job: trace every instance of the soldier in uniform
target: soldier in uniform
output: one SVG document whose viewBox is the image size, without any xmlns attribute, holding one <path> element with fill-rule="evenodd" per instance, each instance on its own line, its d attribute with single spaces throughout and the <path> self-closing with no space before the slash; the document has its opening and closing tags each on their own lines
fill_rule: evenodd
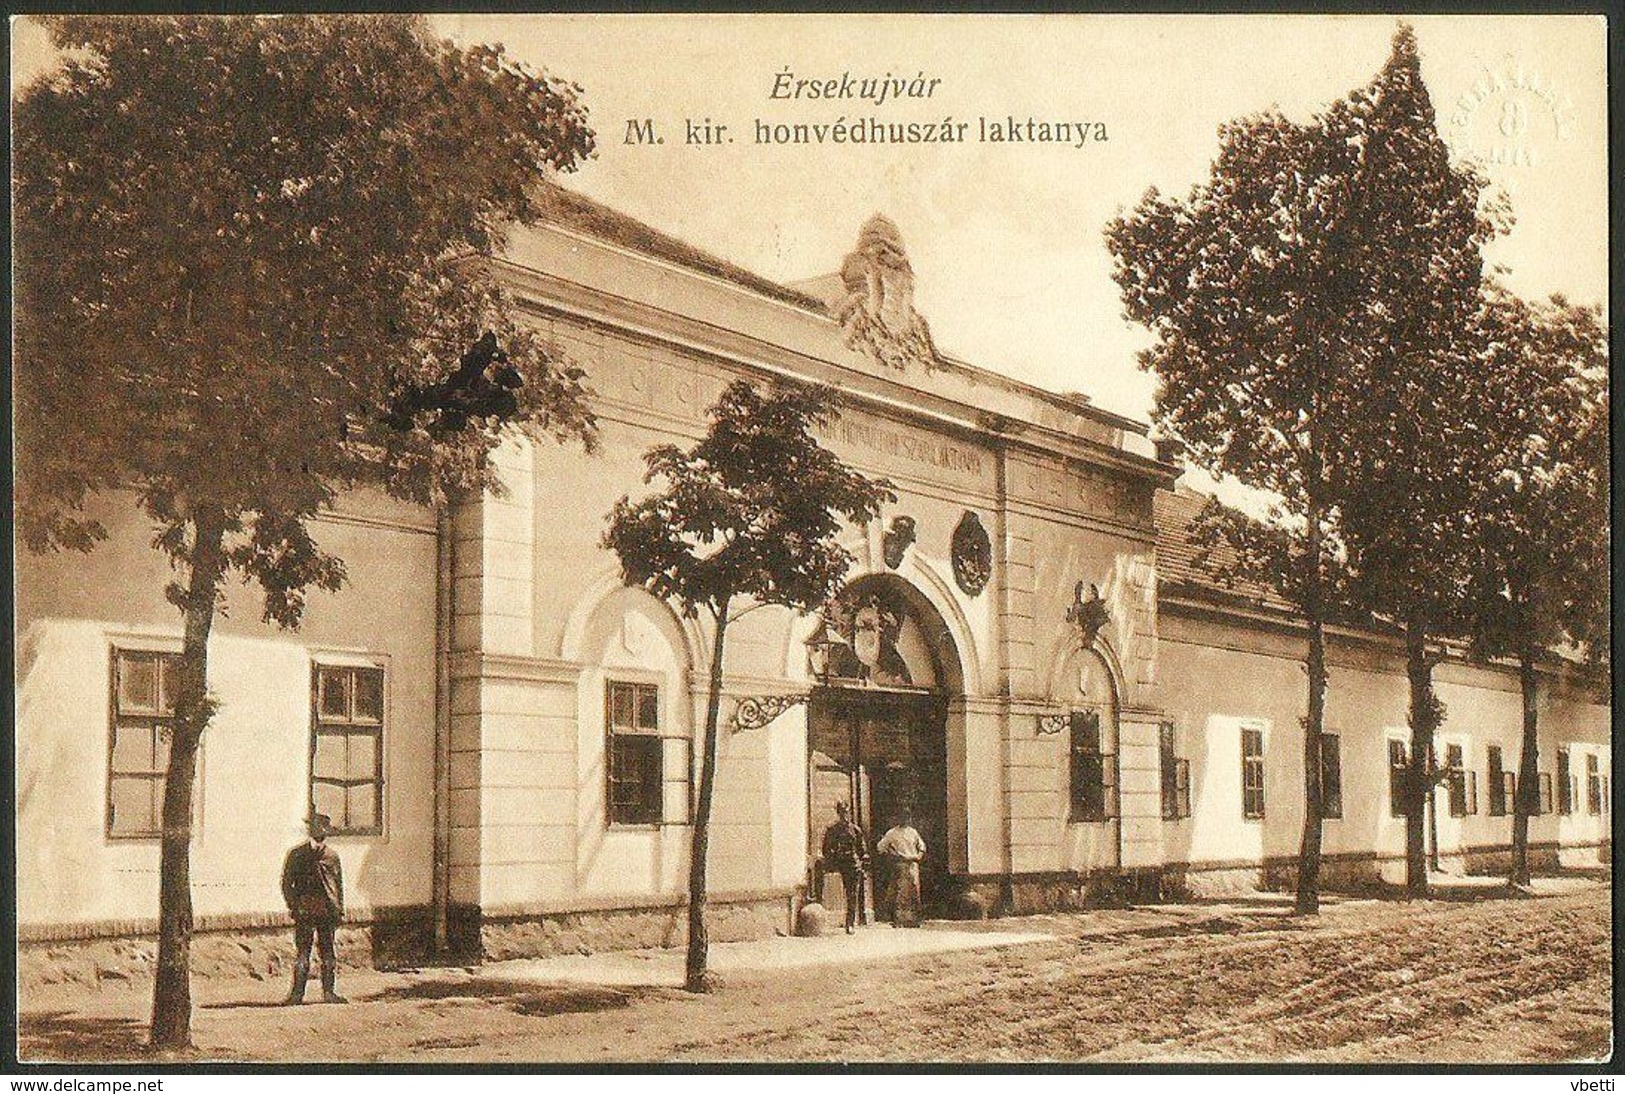
<svg viewBox="0 0 1625 1094">
<path fill-rule="evenodd" d="M 325 840 L 332 830 L 330 819 L 326 814 L 313 814 L 308 823 L 309 839 L 291 849 L 286 857 L 281 880 L 282 893 L 295 926 L 296 959 L 290 992 L 284 1003 L 291 1005 L 302 1004 L 310 967 L 313 942 L 320 953 L 323 1003 L 347 1003 L 336 991 L 336 962 L 335 931 L 343 915 L 343 887 L 341 861 L 336 851 L 326 845 Z"/>
<path fill-rule="evenodd" d="M 835 803 L 837 819 L 826 829 L 822 839 L 821 864 L 825 870 L 835 870 L 841 875 L 845 897 L 845 929 L 848 934 L 853 933 L 862 891 L 862 879 L 865 871 L 866 845 L 863 831 L 850 820 L 850 807 L 846 801 L 840 800 Z"/>
</svg>

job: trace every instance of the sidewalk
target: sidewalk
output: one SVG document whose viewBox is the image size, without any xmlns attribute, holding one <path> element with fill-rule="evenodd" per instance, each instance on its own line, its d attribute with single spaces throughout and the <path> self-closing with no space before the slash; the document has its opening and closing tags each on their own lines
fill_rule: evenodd
<svg viewBox="0 0 1625 1094">
<path fill-rule="evenodd" d="M 698 996 L 679 989 L 684 953 L 679 948 L 400 971 L 346 970 L 339 982 L 353 1006 L 280 1006 L 286 982 L 238 977 L 198 977 L 194 983 L 194 1050 L 181 1059 L 315 1063 L 322 1061 L 509 1064 L 686 1061 L 966 1060 L 975 1061 L 1224 1059 L 1238 1061 L 1332 1060 L 1401 1062 L 1434 1060 L 1560 1061 L 1606 1054 L 1611 1030 L 1609 888 L 1602 877 L 1538 878 L 1533 901 L 1475 882 L 1462 887 L 1476 897 L 1410 902 L 1394 897 L 1330 897 L 1320 918 L 1292 917 L 1290 898 L 1270 893 L 1191 903 L 1054 913 L 991 921 L 931 923 L 921 930 L 866 927 L 856 934 L 712 944 L 709 953 L 722 990 Z M 152 993 L 150 979 L 63 984 L 20 998 L 19 1052 L 35 1060 L 141 1060 Z"/>
<path fill-rule="evenodd" d="M 850 963 L 872 964 L 889 960 L 1055 940 L 1054 934 L 1034 932 L 973 931 L 935 925 L 920 929 L 897 929 L 884 924 L 861 927 L 851 936 L 841 932 L 821 937 L 782 937 L 742 942 L 712 943 L 708 949 L 709 969 L 715 973 L 771 971 Z M 684 980 L 685 949 L 678 947 L 495 962 L 477 967 L 473 978 L 507 983 L 576 983 L 615 986 L 681 986 Z"/>
</svg>

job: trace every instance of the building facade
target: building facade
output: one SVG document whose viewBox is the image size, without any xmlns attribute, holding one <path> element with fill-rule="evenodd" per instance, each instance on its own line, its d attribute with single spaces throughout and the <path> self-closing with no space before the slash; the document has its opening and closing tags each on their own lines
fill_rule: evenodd
<svg viewBox="0 0 1625 1094">
<path fill-rule="evenodd" d="M 1195 568 L 1185 529 L 1197 505 L 1139 423 L 941 356 L 912 305 L 912 278 L 895 228 L 872 220 L 839 276 L 796 288 L 766 282 L 562 190 L 545 225 L 516 233 L 501 270 L 532 322 L 588 373 L 603 444 L 596 454 L 516 438 L 498 454 L 506 491 L 461 507 L 447 519 L 358 492 L 320 522 L 318 542 L 345 558 L 352 579 L 342 594 L 313 596 L 302 629 L 287 635 L 261 625 L 250 593 L 233 589 L 211 648 L 211 686 L 221 708 L 203 743 L 192 875 L 201 929 L 264 928 L 280 924 L 279 861 L 312 807 L 335 818 L 356 925 L 433 924 L 451 944 L 504 956 L 579 945 L 669 944 L 679 937 L 710 642 L 705 625 L 624 584 L 601 538 L 613 502 L 644 491 L 642 454 L 658 443 L 692 444 L 726 383 L 789 378 L 838 386 L 846 405 L 820 439 L 856 467 L 894 482 L 898 499 L 873 524 L 844 532 L 857 562 L 840 597 L 815 617 L 765 608 L 729 627 L 710 866 L 715 938 L 786 930 L 814 886 L 818 837 L 843 799 L 874 836 L 907 811 L 926 838 L 925 898 L 945 913 L 1012 912 L 1081 905 L 1105 888 L 1270 884 L 1291 868 L 1302 823 L 1302 630 L 1280 606 L 1218 588 Z M 151 930 L 157 895 L 156 804 L 179 616 L 161 595 L 168 573 L 137 515 L 105 500 L 112 538 L 92 555 L 17 559 L 17 909 L 24 942 Z M 1391 809 L 1390 766 L 1406 740 L 1404 655 L 1390 636 L 1342 631 L 1333 636 L 1327 778 L 1341 790 L 1324 830 L 1333 879 L 1372 879 L 1402 870 L 1403 822 Z M 1448 710 L 1439 760 L 1452 771 L 1437 795 L 1436 847 L 1444 868 L 1493 869 L 1511 839 L 1504 774 L 1516 768 L 1522 719 L 1514 673 L 1452 660 L 1437 675 Z M 1542 811 L 1530 837 L 1547 859 L 1596 864 L 1608 855 L 1611 748 L 1607 680 L 1557 660 L 1541 678 Z"/>
</svg>

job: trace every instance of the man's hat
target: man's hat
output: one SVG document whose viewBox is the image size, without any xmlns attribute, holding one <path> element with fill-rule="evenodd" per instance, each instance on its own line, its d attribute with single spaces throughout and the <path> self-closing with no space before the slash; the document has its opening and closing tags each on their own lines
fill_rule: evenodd
<svg viewBox="0 0 1625 1094">
<path fill-rule="evenodd" d="M 849 804 L 844 800 L 837 800 L 835 803 L 835 808 L 838 813 L 844 814 L 849 812 Z"/>
<path fill-rule="evenodd" d="M 311 837 L 322 838 L 334 832 L 330 816 L 326 814 L 314 813 L 307 819 L 307 827 Z"/>
</svg>

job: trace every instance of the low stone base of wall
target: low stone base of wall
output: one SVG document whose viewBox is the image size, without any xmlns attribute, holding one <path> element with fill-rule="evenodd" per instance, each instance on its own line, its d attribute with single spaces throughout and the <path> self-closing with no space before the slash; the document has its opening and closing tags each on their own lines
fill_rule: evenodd
<svg viewBox="0 0 1625 1094">
<path fill-rule="evenodd" d="M 1559 861 L 1562 866 L 1568 868 L 1590 869 L 1600 866 L 1611 866 L 1612 860 L 1611 840 L 1604 840 L 1599 845 L 1582 847 L 1567 847 L 1560 850 Z"/>
<path fill-rule="evenodd" d="M 1466 851 L 1460 858 L 1464 873 L 1477 876 L 1493 876 L 1506 877 L 1511 873 L 1512 853 L 1510 849 L 1495 848 Z M 1530 848 L 1527 855 L 1529 868 L 1532 874 L 1553 873 L 1560 869 L 1559 853 L 1555 847 Z"/>
<path fill-rule="evenodd" d="M 957 887 L 965 894 L 974 894 L 976 903 L 991 916 L 1019 916 L 1110 907 L 1122 907 L 1130 903 L 1172 898 L 1173 893 L 1163 892 L 1161 874 L 1124 873 L 1115 871 L 1095 871 L 1087 873 L 1021 875 L 1005 878 L 965 878 L 957 880 Z"/>
<path fill-rule="evenodd" d="M 1078 910 L 1122 903 L 1114 888 L 1115 878 L 1104 873 L 1060 879 L 1013 879 L 1005 914 L 1019 916 L 1058 911 Z"/>
<path fill-rule="evenodd" d="M 1257 863 L 1174 864 L 1141 870 L 961 878 L 957 882 L 965 892 L 974 893 L 993 915 L 1016 916 L 1191 899 L 1231 899 L 1261 892 L 1294 893 L 1299 869 L 1295 859 L 1283 858 Z M 1357 894 L 1391 888 L 1404 880 L 1404 861 L 1399 858 L 1339 854 L 1322 860 L 1319 886 L 1324 892 Z M 1600 846 L 1557 848 L 1549 844 L 1530 847 L 1530 865 L 1536 875 L 1556 873 L 1563 869 L 1589 869 L 1611 863 L 1611 847 L 1606 843 Z M 1487 847 L 1447 854 L 1439 860 L 1446 873 L 1496 876 L 1509 872 L 1510 848 Z"/>
<path fill-rule="evenodd" d="M 340 967 L 389 969 L 435 964 L 467 964 L 521 957 L 542 957 L 616 950 L 684 946 L 687 938 L 687 905 L 666 904 L 653 907 L 485 917 L 475 908 L 453 906 L 448 917 L 449 953 L 434 954 L 432 910 L 427 907 L 394 909 L 376 913 L 371 921 L 340 926 L 335 938 Z M 156 957 L 156 937 L 144 930 L 105 937 L 36 938 L 18 945 L 18 988 L 24 992 L 55 984 L 151 983 Z M 193 933 L 190 964 L 194 977 L 252 978 L 283 988 L 282 980 L 290 978 L 295 956 L 292 925 L 211 926 L 206 923 Z M 707 921 L 712 942 L 742 941 L 790 934 L 793 913 L 791 893 L 745 899 L 713 899 L 707 906 Z"/>
<path fill-rule="evenodd" d="M 86 939 L 49 943 L 22 943 L 18 950 L 18 986 L 21 991 L 50 984 L 77 983 L 94 986 L 110 983 L 151 980 L 156 960 L 157 939 L 151 937 Z M 191 944 L 191 970 L 194 977 L 244 977 L 271 982 L 291 977 L 295 951 L 292 927 L 195 932 Z M 392 955 L 378 945 L 390 931 L 372 923 L 341 927 L 336 933 L 336 949 L 341 968 L 393 967 L 415 963 L 420 955 L 401 952 Z"/>
<path fill-rule="evenodd" d="M 476 952 L 486 961 L 582 954 L 606 951 L 687 946 L 687 905 L 679 903 L 643 908 L 484 916 L 471 908 L 460 909 L 453 919 L 453 943 L 456 950 Z M 745 941 L 792 934 L 793 899 L 788 895 L 738 900 L 710 900 L 705 914 L 711 942 Z"/>
<path fill-rule="evenodd" d="M 1372 855 L 1351 857 L 1329 857 L 1322 860 L 1319 878 L 1320 889 L 1333 892 L 1361 892 L 1382 885 L 1384 881 L 1382 862 Z M 1275 892 L 1295 892 L 1298 881 L 1298 864 L 1295 859 L 1269 861 L 1255 871 L 1259 879 L 1258 889 Z"/>
<path fill-rule="evenodd" d="M 1175 884 L 1192 899 L 1219 899 L 1243 896 L 1269 887 L 1264 869 L 1257 867 L 1204 870 L 1180 869 L 1174 872 Z"/>
</svg>

